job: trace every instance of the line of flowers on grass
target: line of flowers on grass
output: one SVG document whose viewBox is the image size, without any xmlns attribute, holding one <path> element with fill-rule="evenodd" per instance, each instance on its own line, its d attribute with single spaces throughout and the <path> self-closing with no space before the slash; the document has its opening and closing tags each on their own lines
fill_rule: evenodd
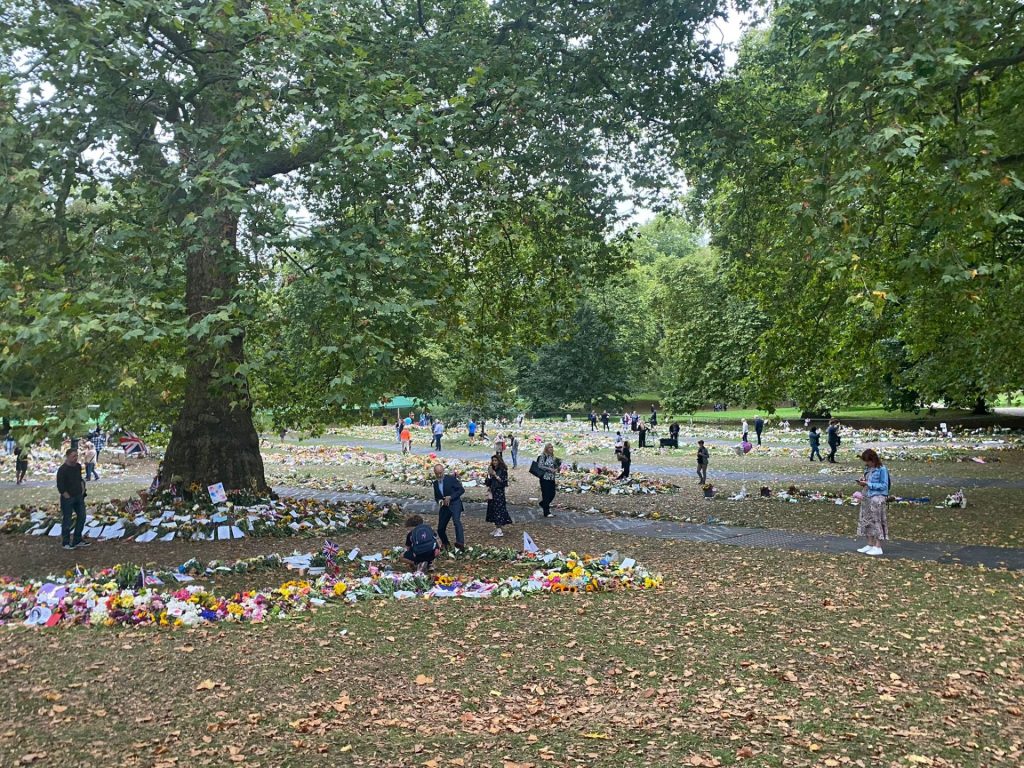
<svg viewBox="0 0 1024 768">
<path fill-rule="evenodd" d="M 529 577 L 467 578 L 446 574 L 410 573 L 370 564 L 365 575 L 324 575 L 314 580 L 292 579 L 274 589 L 237 592 L 230 596 L 219 596 L 202 586 L 190 585 L 176 590 L 162 591 L 146 587 L 120 587 L 115 579 L 103 582 L 87 577 L 54 581 L 0 581 L 0 624 L 26 624 L 34 626 L 192 626 L 221 622 L 256 623 L 308 613 L 328 604 L 340 604 L 379 599 L 516 598 L 545 593 L 595 593 L 654 589 L 661 586 L 662 577 L 630 559 L 619 559 L 617 555 L 587 556 L 546 552 L 522 558 L 535 561 L 538 566 Z"/>
</svg>

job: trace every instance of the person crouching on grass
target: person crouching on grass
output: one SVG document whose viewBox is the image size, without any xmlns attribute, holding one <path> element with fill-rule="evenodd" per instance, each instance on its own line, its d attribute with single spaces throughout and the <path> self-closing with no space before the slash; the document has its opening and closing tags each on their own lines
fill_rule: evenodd
<svg viewBox="0 0 1024 768">
<path fill-rule="evenodd" d="M 434 560 L 440 552 L 440 546 L 436 534 L 420 515 L 412 515 L 405 521 L 405 526 L 410 529 L 406 538 L 406 549 L 402 559 L 409 567 L 411 571 L 423 573 L 427 572 L 431 569 Z"/>
</svg>

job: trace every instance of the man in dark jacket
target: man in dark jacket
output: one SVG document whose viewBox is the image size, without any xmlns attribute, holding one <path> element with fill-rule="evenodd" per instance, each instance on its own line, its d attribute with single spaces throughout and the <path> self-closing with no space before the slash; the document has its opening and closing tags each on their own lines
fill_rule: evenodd
<svg viewBox="0 0 1024 768">
<path fill-rule="evenodd" d="M 57 489 L 60 495 L 60 503 L 62 515 L 62 541 L 64 549 L 90 546 L 82 538 L 86 515 L 85 502 L 86 486 L 82 476 L 82 469 L 78 461 L 77 450 L 69 449 L 65 455 L 65 461 L 58 470 L 56 476 Z M 71 536 L 72 516 L 73 511 L 75 515 L 74 536 Z"/>
<path fill-rule="evenodd" d="M 820 452 L 820 436 L 816 427 L 811 427 L 808 437 L 811 451 L 810 454 L 810 460 L 812 463 L 817 455 L 818 460 L 823 462 L 824 460 Z"/>
<path fill-rule="evenodd" d="M 827 442 L 829 447 L 828 460 L 831 463 L 836 463 L 835 458 L 836 453 L 841 443 L 841 438 L 839 434 L 839 423 L 837 419 L 832 419 L 827 430 Z"/>
<path fill-rule="evenodd" d="M 433 469 L 434 475 L 433 483 L 435 500 L 439 505 L 438 533 L 443 547 L 447 549 L 450 545 L 446 530 L 449 521 L 454 522 L 456 540 L 455 545 L 459 550 L 465 547 L 464 529 L 461 519 L 461 515 L 463 511 L 463 503 L 461 499 L 464 493 L 464 488 L 456 476 L 451 474 L 445 475 L 443 464 L 435 464 Z"/>
<path fill-rule="evenodd" d="M 760 447 L 762 439 L 762 434 L 764 427 L 764 419 L 758 414 L 755 419 L 754 424 L 757 441 L 757 445 Z"/>
</svg>

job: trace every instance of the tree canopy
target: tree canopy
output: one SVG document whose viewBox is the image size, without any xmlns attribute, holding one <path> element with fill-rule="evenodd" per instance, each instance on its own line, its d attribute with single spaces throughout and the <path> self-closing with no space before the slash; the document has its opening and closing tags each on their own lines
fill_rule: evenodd
<svg viewBox="0 0 1024 768">
<path fill-rule="evenodd" d="M 555 322 L 566 286 L 603 271 L 620 178 L 629 175 L 633 190 L 656 189 L 665 180 L 674 116 L 721 67 L 721 52 L 702 32 L 721 11 L 715 2 L 624 2 L 605 7 L 571 2 L 284 2 L 157 0 L 153 2 L 26 0 L 0 11 L 7 33 L 0 44 L 0 163 L 7 181 L 0 192 L 2 374 L 10 379 L 35 370 L 30 394 L 0 401 L 0 408 L 18 416 L 41 416 L 46 405 L 58 405 L 61 417 L 47 428 L 72 431 L 85 420 L 81 406 L 91 401 L 119 415 L 175 424 L 165 460 L 166 476 L 185 485 L 265 486 L 252 417 L 254 398 L 307 425 L 338 414 L 342 403 L 367 402 L 421 380 L 424 361 L 459 353 L 449 346 L 480 335 L 499 342 L 509 326 L 542 330 Z"/>
<path fill-rule="evenodd" d="M 1024 340 L 1020 311 L 1024 199 L 1024 132 L 1020 109 L 1024 92 L 1024 33 L 1020 3 L 1009 0 L 874 3 L 842 0 L 788 0 L 776 4 L 768 25 L 745 36 L 736 68 L 717 82 L 679 122 L 680 159 L 693 186 L 693 206 L 720 249 L 733 279 L 747 290 L 771 323 L 759 341 L 760 373 L 751 379 L 753 394 L 765 406 L 791 395 L 807 408 L 883 398 L 894 388 L 922 400 L 966 401 L 1021 386 L 1024 362 L 1010 351 Z"/>
</svg>

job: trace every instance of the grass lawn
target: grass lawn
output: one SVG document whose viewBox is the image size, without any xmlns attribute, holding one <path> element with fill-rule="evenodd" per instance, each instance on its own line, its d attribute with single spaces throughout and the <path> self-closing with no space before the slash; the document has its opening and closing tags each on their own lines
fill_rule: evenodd
<svg viewBox="0 0 1024 768">
<path fill-rule="evenodd" d="M 390 601 L 326 608 L 312 616 L 258 626 L 230 626 L 192 630 L 7 629 L 2 665 L 0 763 L 58 766 L 346 765 L 495 767 L 563 765 L 942 766 L 1018 764 L 1022 743 L 1024 593 L 1020 575 L 954 567 L 663 542 L 576 530 L 548 529 L 540 546 L 591 551 L 615 548 L 665 573 L 665 586 L 657 592 L 587 596 L 544 596 L 515 601 Z M 368 548 L 387 540 L 388 531 L 361 534 Z M 494 573 L 522 566 L 489 564 Z"/>
</svg>

